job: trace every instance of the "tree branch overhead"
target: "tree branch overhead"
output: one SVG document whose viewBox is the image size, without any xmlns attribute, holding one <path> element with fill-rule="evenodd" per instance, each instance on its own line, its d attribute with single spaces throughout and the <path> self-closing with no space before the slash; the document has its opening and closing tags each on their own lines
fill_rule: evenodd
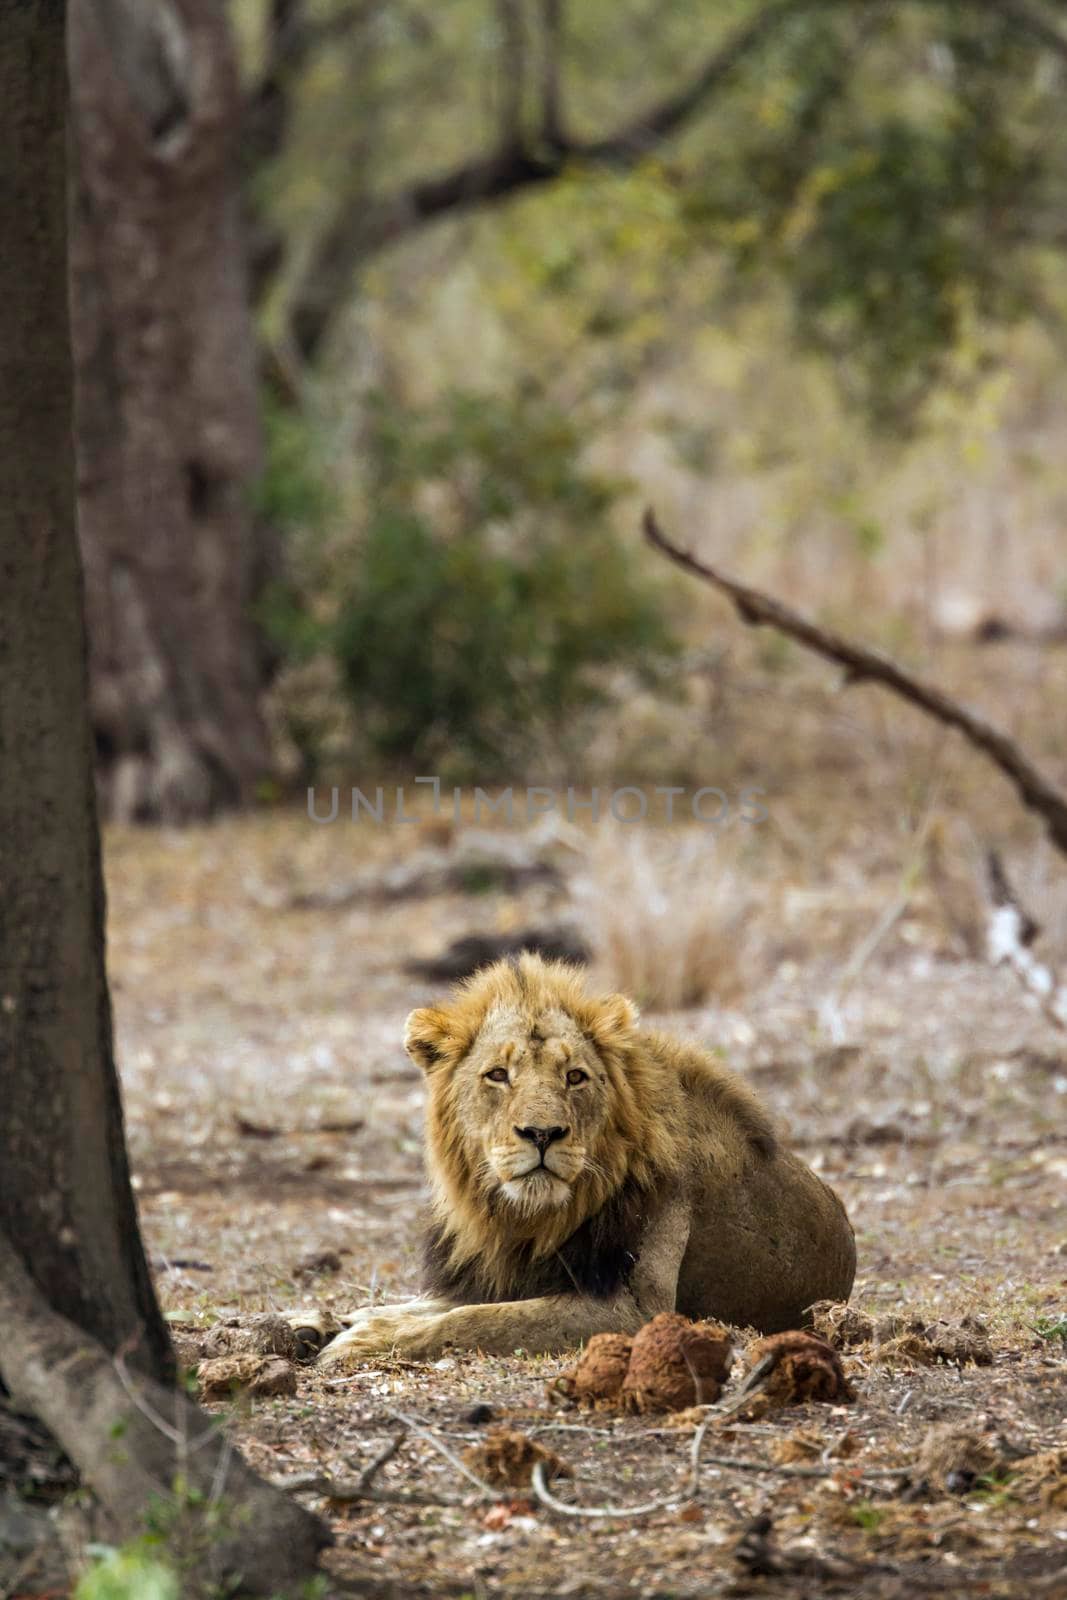
<svg viewBox="0 0 1067 1600">
<path fill-rule="evenodd" d="M 522 127 L 524 56 L 520 9 L 508 0 L 498 0 L 502 35 L 499 68 L 503 89 L 500 139 L 496 148 L 440 174 L 418 180 L 391 194 L 343 208 L 318 245 L 293 302 L 291 319 L 296 347 L 306 361 L 312 362 L 347 295 L 358 264 L 382 248 L 440 217 L 494 204 L 557 177 L 570 165 L 604 166 L 624 172 L 685 128 L 763 44 L 794 19 L 813 13 L 876 9 L 881 0 L 772 0 L 718 44 L 682 88 L 666 94 L 600 137 L 581 139 L 568 136 L 560 95 L 560 45 L 563 31 L 562 0 L 542 0 L 541 41 L 540 125 L 534 139 L 527 138 Z M 1026 0 L 965 0 L 968 9 L 995 13 L 1014 25 L 1037 46 L 1067 61 L 1067 37 Z M 926 9 L 942 0 L 915 0 Z"/>
</svg>

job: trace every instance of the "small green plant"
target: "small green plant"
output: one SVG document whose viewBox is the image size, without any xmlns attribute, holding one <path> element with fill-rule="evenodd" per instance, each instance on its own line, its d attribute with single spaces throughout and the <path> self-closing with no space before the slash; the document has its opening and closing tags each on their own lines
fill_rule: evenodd
<svg viewBox="0 0 1067 1600">
<path fill-rule="evenodd" d="M 119 1549 L 97 1547 L 98 1560 L 82 1576 L 74 1592 L 74 1600 L 180 1600 L 181 1591 L 178 1575 L 152 1552 L 147 1541 L 138 1540 Z"/>
<path fill-rule="evenodd" d="M 1013 1498 L 1010 1475 L 1004 1473 L 992 1472 L 980 1476 L 974 1489 L 974 1498 L 993 1509 L 998 1509 L 1009 1503 Z"/>
<path fill-rule="evenodd" d="M 887 1513 L 885 1508 L 876 1506 L 864 1500 L 850 1507 L 850 1513 L 854 1522 L 866 1532 L 875 1533 L 884 1521 Z"/>
<path fill-rule="evenodd" d="M 199 1582 L 215 1548 L 238 1528 L 248 1512 L 222 1498 L 207 1494 L 181 1470 L 175 1473 L 169 1493 L 157 1493 L 150 1498 L 143 1514 L 143 1533 L 118 1548 L 105 1545 L 90 1545 L 87 1553 L 96 1563 L 82 1575 L 73 1600 L 185 1600 L 186 1595 L 210 1593 L 221 1600 L 225 1591 Z"/>
<path fill-rule="evenodd" d="M 1058 1342 L 1067 1346 L 1067 1314 L 1062 1314 L 1057 1317 L 1040 1317 L 1032 1325 L 1033 1329 L 1041 1339 L 1051 1342 Z"/>
</svg>

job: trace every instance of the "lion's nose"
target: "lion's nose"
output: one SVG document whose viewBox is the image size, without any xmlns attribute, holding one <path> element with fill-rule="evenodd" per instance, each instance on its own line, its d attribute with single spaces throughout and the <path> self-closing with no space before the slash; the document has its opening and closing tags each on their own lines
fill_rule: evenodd
<svg viewBox="0 0 1067 1600">
<path fill-rule="evenodd" d="M 570 1132 L 569 1127 L 561 1126 L 544 1127 L 532 1126 L 516 1126 L 514 1130 L 518 1137 L 529 1141 L 535 1144 L 542 1156 L 551 1144 L 564 1138 Z"/>
</svg>

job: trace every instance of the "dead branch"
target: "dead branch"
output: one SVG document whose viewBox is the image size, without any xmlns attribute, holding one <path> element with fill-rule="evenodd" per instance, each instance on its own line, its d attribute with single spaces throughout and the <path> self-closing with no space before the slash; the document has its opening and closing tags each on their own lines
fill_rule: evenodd
<svg viewBox="0 0 1067 1600">
<path fill-rule="evenodd" d="M 312 1493 L 340 1502 L 365 1502 L 414 1506 L 464 1507 L 501 1501 L 508 1491 L 496 1490 L 476 1474 L 432 1431 L 404 1413 L 394 1414 L 405 1427 L 379 1452 L 355 1481 L 337 1480 L 312 1471 L 274 1480 L 275 1486 L 289 1493 Z M 664 1497 L 630 1506 L 582 1506 L 561 1500 L 549 1490 L 543 1461 L 534 1462 L 530 1483 L 535 1497 L 548 1509 L 571 1518 L 602 1519 L 640 1517 L 671 1508 L 681 1500 L 699 1498 L 701 1469 L 705 1465 L 742 1472 L 769 1472 L 780 1476 L 824 1480 L 846 1470 L 864 1479 L 897 1479 L 909 1476 L 910 1468 L 868 1467 L 845 1462 L 803 1465 L 781 1464 L 752 1458 L 705 1454 L 702 1447 L 710 1424 L 723 1422 L 758 1392 L 774 1362 L 769 1356 L 752 1370 L 738 1395 L 728 1404 L 705 1408 L 708 1413 L 695 1432 L 690 1454 L 689 1482 Z M 411 1433 L 433 1447 L 477 1492 L 473 1497 L 435 1494 L 409 1490 L 378 1490 L 372 1481 L 383 1466 L 395 1456 Z M 566 1424 L 549 1424 L 576 1432 L 603 1433 L 611 1431 Z"/>
<path fill-rule="evenodd" d="M 410 1417 L 397 1412 L 396 1416 L 405 1426 L 372 1460 L 356 1480 L 350 1481 L 333 1479 L 315 1472 L 300 1474 L 274 1480 L 275 1486 L 288 1492 L 308 1492 L 341 1502 L 369 1502 L 400 1505 L 462 1507 L 474 1504 L 496 1502 L 501 1495 L 480 1478 L 432 1432 Z M 443 1456 L 452 1468 L 471 1483 L 479 1493 L 474 1497 L 445 1496 L 405 1490 L 395 1491 L 379 1490 L 373 1487 L 373 1480 L 384 1465 L 394 1458 L 411 1433 L 417 1435 Z"/>
<path fill-rule="evenodd" d="M 730 599 L 743 623 L 755 626 L 770 626 L 820 656 L 845 668 L 846 683 L 865 681 L 876 682 L 942 724 L 961 732 L 968 743 L 985 755 L 1013 785 L 1024 806 L 1041 818 L 1056 849 L 1067 857 L 1067 795 L 1032 763 L 1016 743 L 1005 733 L 937 687 L 909 672 L 881 651 L 855 643 L 815 623 L 779 601 L 737 581 L 671 542 L 662 531 L 651 507 L 643 514 L 646 540 L 682 568 L 719 590 Z"/>
<path fill-rule="evenodd" d="M 394 1435 L 392 1440 L 377 1454 L 359 1476 L 357 1486 L 364 1492 L 369 1489 L 377 1473 L 397 1455 L 407 1438 L 407 1428 Z"/>
<path fill-rule="evenodd" d="M 710 1418 L 698 1428 L 693 1441 L 689 1498 L 696 1498 L 699 1492 L 701 1466 L 706 1465 L 742 1472 L 768 1472 L 787 1477 L 818 1479 L 832 1477 L 844 1470 L 864 1479 L 900 1479 L 910 1476 L 912 1468 L 866 1467 L 849 1461 L 840 1461 L 833 1464 L 799 1464 L 777 1463 L 759 1459 L 722 1455 L 706 1455 L 701 1448 Z"/>
<path fill-rule="evenodd" d="M 624 1507 L 574 1505 L 557 1499 L 547 1487 L 543 1462 L 538 1461 L 533 1464 L 531 1483 L 536 1498 L 549 1509 L 570 1517 L 599 1519 L 608 1518 L 622 1518 L 647 1515 L 674 1505 L 685 1495 L 677 1491 L 671 1496 L 637 1505 Z"/>
<path fill-rule="evenodd" d="M 535 1497 L 549 1509 L 570 1517 L 599 1519 L 643 1516 L 668 1509 L 684 1500 L 697 1500 L 700 1492 L 700 1475 L 702 1464 L 742 1472 L 773 1473 L 780 1476 L 810 1479 L 828 1479 L 845 1470 L 865 1479 L 901 1479 L 909 1476 L 910 1468 L 867 1468 L 843 1461 L 832 1465 L 796 1465 L 749 1458 L 720 1455 L 708 1456 L 702 1452 L 703 1439 L 710 1422 L 715 1419 L 708 1417 L 700 1426 L 694 1436 L 689 1484 L 664 1497 L 632 1506 L 581 1506 L 560 1500 L 548 1489 L 542 1462 L 534 1463 L 531 1482 Z"/>
<path fill-rule="evenodd" d="M 397 1420 L 405 1424 L 410 1430 L 436 1450 L 458 1473 L 469 1481 L 482 1495 L 490 1500 L 495 1500 L 499 1497 L 492 1487 L 475 1473 L 433 1433 L 415 1420 L 400 1412 L 395 1414 Z"/>
<path fill-rule="evenodd" d="M 333 1480 L 317 1472 L 310 1472 L 273 1480 L 275 1486 L 288 1492 L 306 1491 L 323 1495 L 334 1500 L 355 1502 L 372 1498 L 391 1502 L 398 1497 L 372 1492 L 373 1480 L 381 1469 L 395 1457 L 408 1435 L 408 1429 L 399 1432 L 372 1460 L 354 1481 Z M 402 1495 L 399 1502 L 410 1503 L 410 1496 Z"/>
<path fill-rule="evenodd" d="M 115 1360 L 96 1341 L 50 1308 L 5 1236 L 0 1233 L 0 1377 L 14 1398 L 44 1423 L 96 1495 L 116 1534 L 123 1540 L 141 1535 L 152 1502 L 173 1504 L 176 1513 L 169 1537 L 171 1555 L 194 1560 L 205 1577 L 225 1586 L 239 1578 L 243 1591 L 268 1595 L 291 1583 L 294 1588 L 315 1572 L 318 1552 L 332 1541 L 324 1524 L 255 1475 L 232 1448 L 220 1428 L 182 1393 L 126 1371 L 122 1354 Z M 220 1523 L 217 1502 L 224 1489 L 226 1514 Z"/>
<path fill-rule="evenodd" d="M 400 1490 L 395 1491 L 361 1487 L 359 1482 L 336 1479 L 314 1472 L 308 1472 L 270 1479 L 272 1486 L 288 1494 L 305 1493 L 323 1497 L 342 1503 L 362 1502 L 400 1506 L 464 1508 L 480 1503 L 478 1497 L 461 1497 Z M 501 1496 L 493 1495 L 494 1500 Z"/>
<path fill-rule="evenodd" d="M 742 25 L 713 53 L 689 83 L 621 124 L 611 134 L 596 140 L 565 139 L 557 124 L 554 137 L 535 149 L 510 140 L 437 176 L 417 180 L 392 194 L 369 200 L 365 195 L 344 208 L 324 234 L 296 296 L 291 317 L 295 343 L 306 363 L 314 359 L 339 307 L 344 305 L 357 264 L 396 240 L 441 216 L 497 204 L 518 192 L 558 177 L 569 162 L 632 167 L 660 142 L 682 128 L 746 58 L 788 18 L 805 11 L 820 0 L 772 0 L 754 20 Z"/>
</svg>

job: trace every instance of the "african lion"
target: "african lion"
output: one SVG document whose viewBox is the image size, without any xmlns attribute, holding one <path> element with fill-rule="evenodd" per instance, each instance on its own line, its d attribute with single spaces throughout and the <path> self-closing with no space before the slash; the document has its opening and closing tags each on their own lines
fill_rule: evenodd
<svg viewBox="0 0 1067 1600">
<path fill-rule="evenodd" d="M 639 1027 L 637 1009 L 623 995 L 590 998 L 576 969 L 525 954 L 476 973 L 446 1003 L 414 1011 L 407 1021 L 405 1048 L 428 1076 L 427 1162 L 432 1188 L 432 1218 L 424 1245 L 426 1298 L 362 1311 L 323 1352 L 323 1359 L 353 1365 L 394 1352 L 411 1359 L 434 1358 L 451 1346 L 493 1353 L 563 1351 L 602 1331 L 632 1331 L 663 1309 L 774 1331 L 798 1326 L 815 1300 L 848 1298 L 854 1277 L 855 1241 L 844 1208 L 832 1190 L 779 1142 L 764 1110 L 747 1088 L 700 1048 Z"/>
</svg>

